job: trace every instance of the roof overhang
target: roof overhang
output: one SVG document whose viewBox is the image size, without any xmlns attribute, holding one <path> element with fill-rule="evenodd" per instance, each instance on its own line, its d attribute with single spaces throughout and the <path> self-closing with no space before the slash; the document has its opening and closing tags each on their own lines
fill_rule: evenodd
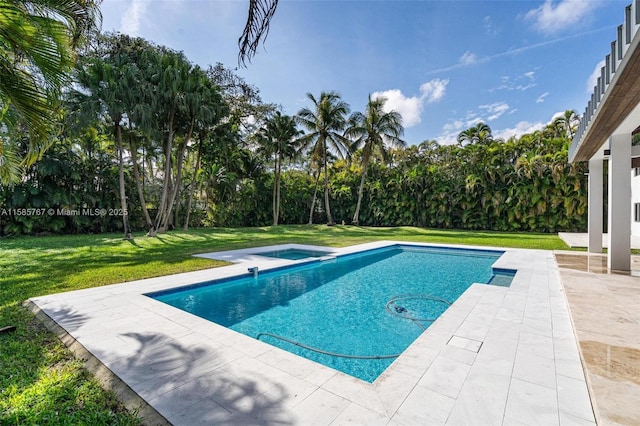
<svg viewBox="0 0 640 426">
<path fill-rule="evenodd" d="M 613 77 L 584 132 L 579 140 L 574 140 L 571 147 L 569 161 L 573 162 L 580 161 L 586 161 L 600 155 L 601 148 L 607 143 L 608 138 L 615 134 L 632 133 L 640 123 L 640 51 L 638 47 L 640 43 L 640 31 L 637 31 L 632 40 L 626 53 L 619 64 Z"/>
</svg>

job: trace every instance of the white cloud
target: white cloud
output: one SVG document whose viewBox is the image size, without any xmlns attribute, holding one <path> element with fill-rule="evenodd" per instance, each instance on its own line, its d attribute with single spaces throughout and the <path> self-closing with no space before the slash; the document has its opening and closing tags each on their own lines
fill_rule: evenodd
<svg viewBox="0 0 640 426">
<path fill-rule="evenodd" d="M 549 92 L 546 92 L 542 94 L 536 99 L 536 103 L 542 103 L 546 100 L 545 99 L 549 94 Z"/>
<path fill-rule="evenodd" d="M 465 123 L 463 121 L 459 120 L 454 120 L 453 122 L 445 124 L 442 129 L 446 132 L 456 132 L 461 130 L 465 127 Z"/>
<path fill-rule="evenodd" d="M 476 63 L 477 61 L 477 56 L 473 53 L 469 51 L 467 51 L 460 57 L 459 62 L 464 65 L 471 65 Z"/>
<path fill-rule="evenodd" d="M 498 102 L 493 104 L 483 105 L 479 105 L 479 109 L 490 115 L 487 117 L 487 121 L 494 121 L 505 113 L 509 110 L 509 105 L 505 102 Z"/>
<path fill-rule="evenodd" d="M 435 139 L 442 144 L 452 144 L 457 143 L 457 138 L 460 132 L 471 127 L 475 126 L 480 122 L 486 123 L 496 120 L 505 114 L 509 115 L 517 110 L 511 108 L 507 102 L 496 102 L 491 104 L 479 105 L 476 111 L 468 111 L 464 118 L 453 118 L 442 127 L 442 133 Z M 506 129 L 507 133 L 523 134 L 519 127 L 518 129 Z M 526 131 L 527 126 L 519 125 Z M 494 130 L 494 137 L 498 137 Z"/>
<path fill-rule="evenodd" d="M 389 111 L 394 110 L 402 115 L 404 128 L 408 128 L 417 125 L 422 121 L 420 116 L 423 109 L 423 103 L 420 98 L 415 96 L 411 97 L 406 97 L 398 88 L 381 92 L 374 92 L 371 97 L 374 98 L 383 97 L 387 99 L 385 106 L 385 110 Z"/>
<path fill-rule="evenodd" d="M 493 36 L 497 35 L 498 31 L 495 28 L 493 24 L 492 20 L 490 16 L 485 16 L 483 20 L 485 31 L 487 35 Z"/>
<path fill-rule="evenodd" d="M 597 80 L 601 75 L 601 69 L 606 63 L 604 59 L 597 64 L 592 73 L 589 77 L 586 84 L 587 93 L 592 93 L 594 92 L 594 88 L 597 84 Z"/>
<path fill-rule="evenodd" d="M 513 128 L 509 128 L 503 129 L 497 131 L 493 131 L 494 138 L 499 139 L 507 140 L 511 137 L 519 137 L 525 134 L 532 133 L 537 130 L 541 130 L 545 127 L 546 123 L 536 122 L 534 123 L 526 121 L 520 121 Z"/>
<path fill-rule="evenodd" d="M 488 90 L 489 92 L 493 92 L 499 90 L 512 90 L 525 91 L 536 86 L 535 71 L 530 71 L 514 77 L 504 76 L 500 78 L 501 82 L 499 86 Z"/>
<path fill-rule="evenodd" d="M 130 5 L 124 13 L 121 19 L 120 26 L 120 32 L 133 36 L 139 36 L 140 22 L 151 0 L 133 0 Z"/>
<path fill-rule="evenodd" d="M 583 20 L 593 10 L 598 6 L 598 2 L 581 0 L 562 0 L 558 1 L 550 0 L 546 0 L 541 6 L 526 13 L 525 18 L 534 21 L 534 27 L 540 32 L 548 34 L 556 33 L 566 28 Z"/>
<path fill-rule="evenodd" d="M 434 79 L 425 83 L 420 86 L 420 95 L 408 97 L 402 93 L 400 89 L 394 89 L 372 93 L 372 98 L 383 97 L 387 99 L 385 106 L 385 111 L 396 111 L 402 115 L 404 127 L 407 128 L 417 125 L 421 122 L 421 115 L 425 103 L 433 103 L 442 99 L 446 92 L 446 87 L 449 81 L 440 79 Z"/>
<path fill-rule="evenodd" d="M 438 101 L 444 97 L 449 80 L 434 79 L 430 81 L 425 83 L 420 86 L 420 90 L 422 95 L 420 98 L 426 100 L 427 103 L 432 103 Z"/>
</svg>

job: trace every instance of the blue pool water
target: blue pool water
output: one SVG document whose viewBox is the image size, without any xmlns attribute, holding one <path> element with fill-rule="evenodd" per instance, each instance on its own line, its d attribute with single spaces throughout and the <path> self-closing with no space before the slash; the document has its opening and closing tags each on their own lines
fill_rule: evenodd
<svg viewBox="0 0 640 426">
<path fill-rule="evenodd" d="M 369 357 L 400 354 L 440 315 L 472 284 L 496 281 L 496 285 L 508 285 L 514 271 L 494 271 L 491 266 L 503 253 L 498 251 L 451 249 L 401 245 L 338 257 L 334 260 L 310 262 L 304 265 L 284 268 L 275 271 L 261 272 L 257 278 L 250 276 L 215 281 L 148 295 L 158 300 L 219 324 L 372 383 L 392 363 L 395 358 L 367 359 L 340 357 L 306 349 L 310 347 L 334 354 Z M 298 342 L 302 347 L 288 342 Z"/>
<path fill-rule="evenodd" d="M 291 248 L 291 249 L 276 250 L 272 251 L 262 252 L 255 253 L 256 255 L 270 257 L 292 260 L 298 260 L 312 257 L 322 257 L 330 254 L 330 252 L 312 250 Z"/>
</svg>

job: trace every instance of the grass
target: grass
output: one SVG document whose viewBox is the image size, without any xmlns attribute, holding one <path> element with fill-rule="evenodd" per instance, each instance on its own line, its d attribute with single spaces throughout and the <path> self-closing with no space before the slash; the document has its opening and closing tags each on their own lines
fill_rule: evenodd
<svg viewBox="0 0 640 426">
<path fill-rule="evenodd" d="M 222 266 L 224 262 L 191 257 L 197 253 L 288 243 L 342 246 L 380 240 L 393 240 L 539 249 L 569 249 L 556 235 L 436 230 L 409 227 L 387 228 L 370 228 L 346 226 L 281 226 L 277 227 L 230 229 L 199 229 L 186 232 L 170 232 L 151 239 L 137 234 L 133 241 L 123 241 L 118 234 L 99 235 L 25 237 L 1 239 L 0 275 L 0 327 L 11 325 L 18 327 L 14 333 L 0 334 L 0 424 L 95 425 L 138 425 L 141 421 L 132 413 L 127 412 L 111 393 L 104 391 L 93 377 L 84 370 L 80 362 L 22 306 L 22 302 L 31 297 L 201 269 Z"/>
</svg>

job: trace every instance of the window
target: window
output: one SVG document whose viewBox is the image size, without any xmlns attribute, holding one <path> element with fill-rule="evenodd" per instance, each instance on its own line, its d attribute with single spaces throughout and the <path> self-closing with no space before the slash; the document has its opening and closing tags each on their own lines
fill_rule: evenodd
<svg viewBox="0 0 640 426">
<path fill-rule="evenodd" d="M 634 167 L 634 176 L 639 176 L 640 174 L 640 168 L 636 167 L 635 169 Z"/>
<path fill-rule="evenodd" d="M 640 222 L 640 203 L 634 203 L 634 221 L 636 222 Z"/>
</svg>

